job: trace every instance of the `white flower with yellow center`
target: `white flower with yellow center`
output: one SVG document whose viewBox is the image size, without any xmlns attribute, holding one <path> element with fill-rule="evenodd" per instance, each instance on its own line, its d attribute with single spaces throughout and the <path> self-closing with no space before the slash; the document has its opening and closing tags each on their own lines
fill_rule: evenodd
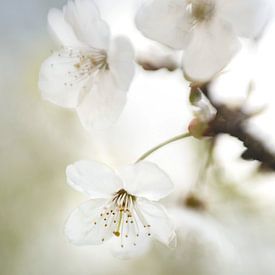
<svg viewBox="0 0 275 275">
<path fill-rule="evenodd" d="M 202 81 L 208 81 L 226 66 L 230 60 L 239 49 L 239 43 L 238 36 L 250 38 L 255 38 L 260 34 L 269 19 L 270 9 L 267 0 L 148 0 L 140 9 L 136 17 L 136 24 L 138 28 L 145 36 L 178 50 L 184 50 L 183 63 L 183 68 L 187 76 L 195 80 Z"/>
<path fill-rule="evenodd" d="M 167 196 L 173 190 L 173 185 L 168 176 L 156 165 L 152 163 L 143 161 L 132 165 L 126 166 L 116 172 L 104 164 L 93 161 L 80 161 L 67 167 L 67 179 L 69 184 L 74 188 L 79 191 L 86 193 L 92 198 L 81 205 L 69 217 L 65 226 L 65 233 L 70 241 L 77 245 L 98 245 L 110 240 L 112 245 L 112 250 L 115 256 L 122 258 L 128 258 L 145 251 L 152 237 L 167 245 L 170 246 L 175 244 L 175 235 L 173 226 L 163 207 L 156 201 Z"/>
<path fill-rule="evenodd" d="M 118 37 L 110 41 L 110 31 L 108 25 L 101 18 L 98 10 L 92 0 L 75 0 L 74 2 L 70 1 L 64 6 L 63 11 L 56 9 L 49 10 L 48 21 L 51 32 L 62 47 L 59 51 L 55 53 L 45 61 L 42 65 L 39 77 L 39 85 L 43 98 L 44 98 L 58 105 L 69 108 L 76 108 L 82 124 L 87 128 L 103 128 L 108 126 L 114 122 L 120 114 L 126 102 L 126 94 L 134 75 L 134 52 L 131 44 L 127 38 L 123 37 Z"/>
</svg>

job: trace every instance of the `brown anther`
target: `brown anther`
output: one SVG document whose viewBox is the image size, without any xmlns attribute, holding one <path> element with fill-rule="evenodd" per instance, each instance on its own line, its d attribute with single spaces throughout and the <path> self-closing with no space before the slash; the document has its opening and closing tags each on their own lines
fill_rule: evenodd
<svg viewBox="0 0 275 275">
<path fill-rule="evenodd" d="M 206 206 L 205 202 L 200 198 L 193 194 L 189 194 L 185 199 L 184 201 L 184 205 L 189 208 L 202 211 L 205 210 Z"/>
<path fill-rule="evenodd" d="M 117 237 L 121 236 L 120 235 L 120 232 L 116 231 L 114 231 L 113 234 Z"/>
</svg>

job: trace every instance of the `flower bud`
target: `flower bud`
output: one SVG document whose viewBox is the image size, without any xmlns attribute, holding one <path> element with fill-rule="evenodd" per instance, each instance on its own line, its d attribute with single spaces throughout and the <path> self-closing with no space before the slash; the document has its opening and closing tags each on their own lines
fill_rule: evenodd
<svg viewBox="0 0 275 275">
<path fill-rule="evenodd" d="M 191 135 L 196 138 L 199 139 L 203 137 L 208 127 L 208 123 L 204 122 L 197 118 L 194 118 L 190 123 L 188 127 L 188 130 Z"/>
</svg>

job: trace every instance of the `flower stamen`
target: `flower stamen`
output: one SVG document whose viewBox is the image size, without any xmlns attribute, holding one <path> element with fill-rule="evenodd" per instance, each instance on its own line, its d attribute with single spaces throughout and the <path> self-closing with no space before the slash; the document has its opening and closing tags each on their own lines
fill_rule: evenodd
<svg viewBox="0 0 275 275">
<path fill-rule="evenodd" d="M 206 22 L 213 18 L 213 16 L 215 12 L 215 7 L 216 9 L 214 2 L 211 0 L 189 0 L 189 2 L 186 8 L 187 12 L 190 14 L 193 19 L 193 24 L 195 25 L 202 22 Z"/>
<path fill-rule="evenodd" d="M 144 236 L 151 237 L 151 230 L 150 232 L 151 225 L 147 223 L 147 222 L 137 205 L 135 205 L 136 197 L 130 194 L 122 188 L 114 194 L 110 201 L 108 201 L 102 212 L 99 215 L 99 220 L 92 220 L 92 229 L 96 226 L 103 226 L 103 232 L 107 232 L 111 229 L 114 236 L 120 238 L 120 247 L 123 248 L 125 247 L 125 243 L 130 241 L 133 246 L 137 245 L 139 237 L 143 234 Z M 108 236 L 102 236 L 102 243 L 106 238 Z"/>
<path fill-rule="evenodd" d="M 72 64 L 71 69 L 67 71 L 68 81 L 64 81 L 64 86 L 68 87 L 72 87 L 79 82 L 83 81 L 87 79 L 91 76 L 96 76 L 99 71 L 109 70 L 108 59 L 106 51 L 93 48 L 85 49 L 73 49 L 69 47 L 63 47 L 61 51 L 58 53 L 58 57 L 62 59 L 63 62 L 59 62 L 60 65 Z M 51 64 L 51 67 L 54 68 L 56 64 Z"/>
</svg>

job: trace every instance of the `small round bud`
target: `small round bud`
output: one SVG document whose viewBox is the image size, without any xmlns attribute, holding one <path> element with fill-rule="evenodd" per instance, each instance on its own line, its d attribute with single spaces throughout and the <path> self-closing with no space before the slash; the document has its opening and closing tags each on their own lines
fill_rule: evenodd
<svg viewBox="0 0 275 275">
<path fill-rule="evenodd" d="M 190 134 L 194 137 L 199 139 L 203 137 L 208 127 L 208 126 L 207 122 L 204 122 L 198 119 L 199 118 L 194 118 L 190 123 L 188 127 L 188 130 Z"/>
</svg>

